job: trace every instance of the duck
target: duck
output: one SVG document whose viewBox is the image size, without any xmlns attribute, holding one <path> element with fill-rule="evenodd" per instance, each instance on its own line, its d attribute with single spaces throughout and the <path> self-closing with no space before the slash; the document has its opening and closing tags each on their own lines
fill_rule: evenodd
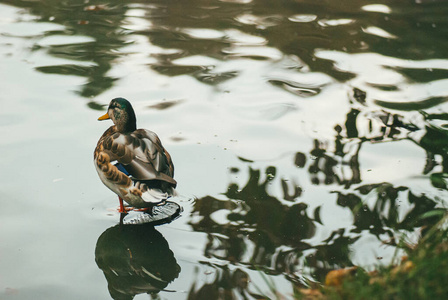
<svg viewBox="0 0 448 300">
<path fill-rule="evenodd" d="M 133 108 L 130 102 L 124 98 L 119 97 L 111 100 L 106 113 L 97 119 L 101 121 L 110 119 L 114 123 L 101 135 L 94 152 L 94 164 L 99 177 L 106 187 L 119 196 L 119 212 L 124 213 L 136 209 L 149 211 L 155 206 L 164 204 L 170 197 L 175 196 L 177 183 L 174 177 L 174 166 L 170 155 L 164 147 L 156 133 L 146 129 L 137 129 L 136 116 Z M 129 206 L 123 205 L 125 201 Z"/>
</svg>

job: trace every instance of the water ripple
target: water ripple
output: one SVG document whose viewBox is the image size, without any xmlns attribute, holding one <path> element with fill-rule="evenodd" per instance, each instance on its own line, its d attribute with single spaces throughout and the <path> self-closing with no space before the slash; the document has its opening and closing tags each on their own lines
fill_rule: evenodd
<svg viewBox="0 0 448 300">
<path fill-rule="evenodd" d="M 443 1 L 383 1 L 379 3 L 351 0 L 334 1 L 294 0 L 274 1 L 263 0 L 181 1 L 127 1 L 111 0 L 106 4 L 89 1 L 57 1 L 53 0 L 21 1 L 4 0 L 0 6 L 1 59 L 4 75 L 1 82 L 8 109 L 3 112 L 1 125 L 9 135 L 4 141 L 6 154 L 0 162 L 8 179 L 6 193 L 21 189 L 20 183 L 11 179 L 24 175 L 31 188 L 17 196 L 23 208 L 33 205 L 37 189 L 59 192 L 67 198 L 58 206 L 51 197 L 41 197 L 42 206 L 52 207 L 49 213 L 25 215 L 17 211 L 18 218 L 40 218 L 35 223 L 49 245 L 61 244 L 40 225 L 67 211 L 74 212 L 72 219 L 61 220 L 80 240 L 80 248 L 92 241 L 87 233 L 98 232 L 104 224 L 90 217 L 99 226 L 86 228 L 76 212 L 106 201 L 94 174 L 86 173 L 80 176 L 70 166 L 74 160 L 78 168 L 89 169 L 92 161 L 86 159 L 100 133 L 92 131 L 93 126 L 106 126 L 85 122 L 82 115 L 103 113 L 112 97 L 125 96 L 135 103 L 139 124 L 158 133 L 175 161 L 179 188 L 199 196 L 193 204 L 183 203 L 186 213 L 175 223 L 183 228 L 181 235 L 170 233 L 171 228 L 161 227 L 185 271 L 203 265 L 221 264 L 223 275 L 214 282 L 217 291 L 222 278 L 238 273 L 234 268 L 279 275 L 268 278 L 287 278 L 296 283 L 305 275 L 321 281 L 330 268 L 376 263 L 376 256 L 365 253 L 380 252 L 392 257 L 395 247 L 380 247 L 382 243 L 398 240 L 402 232 L 419 232 L 418 216 L 437 205 L 441 207 L 448 191 L 446 141 L 448 62 L 446 57 L 448 25 L 446 15 L 448 4 Z M 7 225 L 19 234 L 7 250 L 23 246 L 29 233 L 29 226 L 12 226 L 14 218 L 5 214 Z M 197 286 L 192 293 L 210 287 L 185 276 L 179 276 L 180 286 Z M 30 152 L 50 168 L 30 167 L 26 159 Z M 73 145 L 72 139 L 77 140 L 68 158 L 64 151 L 52 151 L 63 145 Z M 44 182 L 61 177 L 68 179 L 58 183 L 60 191 Z M 39 284 L 30 277 L 17 285 L 26 288 Z M 70 178 L 84 193 L 71 193 Z M 8 269 L 13 270 L 34 264 L 23 263 Z M 80 259 L 88 261 L 92 256 L 81 252 Z M 56 272 L 49 280 L 57 280 L 62 273 Z M 69 176 L 52 175 L 59 172 L 73 174 Z M 99 290 L 95 281 L 90 292 Z M 265 285 L 254 276 L 254 284 Z M 98 298 L 95 293 L 81 298 Z M 60 251 L 47 248 L 50 254 Z M 33 257 L 21 256 L 31 262 Z"/>
<path fill-rule="evenodd" d="M 293 21 L 291 22 L 295 22 L 304 23 L 311 22 L 317 19 L 317 16 L 312 14 L 295 14 L 297 15 L 293 15 L 289 17 L 288 16 L 288 20 Z"/>
<path fill-rule="evenodd" d="M 356 20 L 352 19 L 322 19 L 318 21 L 318 24 L 323 27 L 329 27 L 345 25 L 353 24 Z"/>
<path fill-rule="evenodd" d="M 236 17 L 235 20 L 242 24 L 249 25 L 253 25 L 257 26 L 257 28 L 263 29 L 274 26 L 279 25 L 282 20 L 283 20 L 283 16 L 279 15 L 255 16 L 257 15 L 249 14 L 244 14 Z"/>
<path fill-rule="evenodd" d="M 301 97 L 311 97 L 316 95 L 320 93 L 321 89 L 322 88 L 318 87 L 307 86 L 303 84 L 296 82 L 285 80 L 278 80 L 273 79 L 269 80 L 269 82 L 274 85 L 282 88 L 289 92 Z"/>
<path fill-rule="evenodd" d="M 212 85 L 216 85 L 236 77 L 240 73 L 237 71 L 232 71 L 217 73 L 211 72 L 210 70 L 206 70 L 202 72 L 198 72 L 195 74 L 195 78 L 204 83 Z"/>
<path fill-rule="evenodd" d="M 241 57 L 254 59 L 279 60 L 282 58 L 283 54 L 278 49 L 271 47 L 259 46 L 253 47 L 245 46 L 247 47 L 237 46 L 226 48 L 221 51 L 226 55 L 227 58 L 232 58 Z"/>
<path fill-rule="evenodd" d="M 382 4 L 369 4 L 361 7 L 362 10 L 370 12 L 377 12 L 387 14 L 391 13 L 392 11 L 390 7 L 386 5 Z"/>
</svg>

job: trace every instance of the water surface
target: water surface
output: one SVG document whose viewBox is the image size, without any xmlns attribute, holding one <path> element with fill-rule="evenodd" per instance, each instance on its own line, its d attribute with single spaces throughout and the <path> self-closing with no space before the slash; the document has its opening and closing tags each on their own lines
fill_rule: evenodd
<svg viewBox="0 0 448 300">
<path fill-rule="evenodd" d="M 275 297 L 269 286 L 270 281 L 285 298 L 292 298 L 296 288 L 322 281 L 329 270 L 356 265 L 367 268 L 390 263 L 403 233 L 412 244 L 436 218 L 420 219 L 425 212 L 446 207 L 448 160 L 447 156 L 448 42 L 448 5 L 443 1 L 269 1 L 265 0 L 181 1 L 4 1 L 0 1 L 0 84 L 1 182 L 2 207 L 0 220 L 0 294 L 3 299 L 111 299 L 148 299 L 147 291 L 162 299 L 191 299 Z M 100 135 L 110 124 L 96 122 L 111 99 L 122 95 L 131 101 L 137 113 L 138 126 L 156 131 L 174 159 L 183 215 L 172 223 L 154 227 L 144 225 L 119 229 L 118 199 L 98 179 L 92 163 L 93 150 Z"/>
</svg>

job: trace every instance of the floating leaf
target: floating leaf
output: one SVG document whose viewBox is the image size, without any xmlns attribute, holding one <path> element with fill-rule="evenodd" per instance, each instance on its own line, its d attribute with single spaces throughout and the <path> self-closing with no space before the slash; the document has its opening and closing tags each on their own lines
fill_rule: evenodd
<svg viewBox="0 0 448 300">
<path fill-rule="evenodd" d="M 351 276 L 356 272 L 357 268 L 356 266 L 354 267 L 330 271 L 326 276 L 325 281 L 325 285 L 329 286 L 333 286 L 337 287 L 341 286 L 344 280 Z"/>
</svg>

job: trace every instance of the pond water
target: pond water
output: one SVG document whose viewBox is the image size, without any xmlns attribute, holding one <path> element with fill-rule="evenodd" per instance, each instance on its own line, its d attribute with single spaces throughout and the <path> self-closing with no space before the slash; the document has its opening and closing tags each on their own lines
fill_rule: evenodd
<svg viewBox="0 0 448 300">
<path fill-rule="evenodd" d="M 323 281 L 328 270 L 356 265 L 368 268 L 393 261 L 397 244 L 405 234 L 407 243 L 414 243 L 435 218 L 421 218 L 426 212 L 446 207 L 448 160 L 448 105 L 448 3 L 444 1 L 310 1 L 224 0 L 158 1 L 112 1 L 0 0 L 0 130 L 1 136 L 0 299 L 112 299 L 225 299 L 293 297 L 296 288 Z M 174 200 L 185 210 L 174 222 L 154 227 L 146 225 L 119 226 L 118 198 L 101 183 L 92 164 L 95 143 L 110 123 L 97 121 L 111 99 L 120 96 L 130 99 L 136 111 L 138 126 L 156 131 L 173 158 L 180 196 Z"/>
</svg>

